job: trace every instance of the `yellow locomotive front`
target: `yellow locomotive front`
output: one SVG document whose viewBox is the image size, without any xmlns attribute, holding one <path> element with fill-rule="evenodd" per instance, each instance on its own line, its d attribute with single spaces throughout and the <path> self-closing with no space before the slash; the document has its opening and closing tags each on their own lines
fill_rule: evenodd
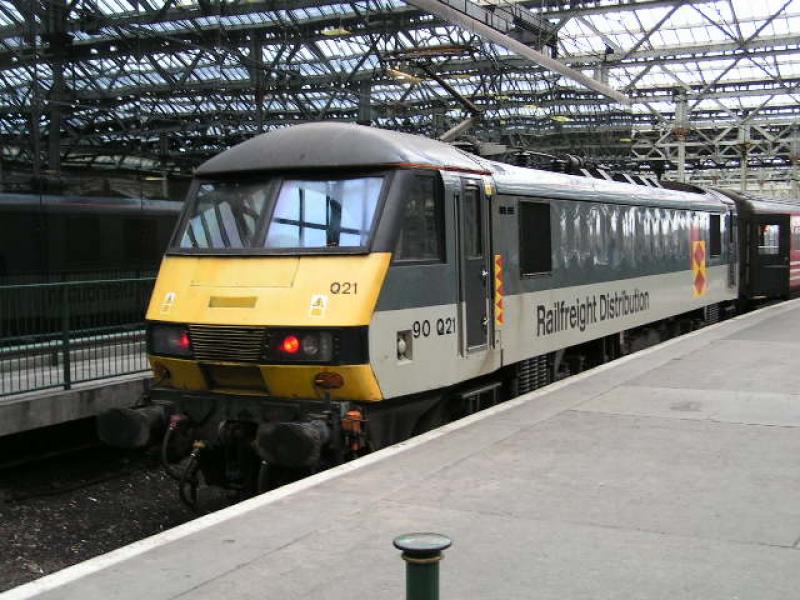
<svg viewBox="0 0 800 600">
<path fill-rule="evenodd" d="M 379 207 L 391 175 L 381 174 L 307 177 L 255 177 L 248 181 L 199 180 L 182 219 L 172 246 L 163 263 L 148 311 L 148 354 L 159 385 L 181 391 L 310 399 L 323 398 L 372 401 L 381 399 L 381 392 L 369 365 L 366 333 L 391 256 L 388 252 L 368 252 Z"/>
<path fill-rule="evenodd" d="M 381 169 L 358 173 L 351 170 L 311 174 L 254 174 L 249 176 L 197 178 L 158 277 L 147 315 L 147 351 L 156 382 L 152 395 L 172 415 L 165 443 L 168 452 L 181 457 L 193 445 L 187 473 L 179 474 L 182 498 L 191 498 L 184 486 L 195 489 L 200 470 L 208 483 L 250 491 L 263 490 L 316 469 L 339 463 L 366 448 L 362 413 L 349 404 L 382 400 L 381 391 L 369 362 L 368 329 L 392 253 L 373 250 L 379 216 L 395 172 Z"/>
</svg>

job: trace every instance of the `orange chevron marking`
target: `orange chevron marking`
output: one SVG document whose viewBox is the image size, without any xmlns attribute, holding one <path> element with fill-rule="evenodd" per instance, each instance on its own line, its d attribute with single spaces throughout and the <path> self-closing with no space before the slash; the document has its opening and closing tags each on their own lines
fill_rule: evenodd
<svg viewBox="0 0 800 600">
<path fill-rule="evenodd" d="M 501 253 L 494 256 L 494 289 L 495 287 L 494 304 L 495 324 L 498 326 L 503 325 L 504 321 L 504 261 Z"/>
</svg>

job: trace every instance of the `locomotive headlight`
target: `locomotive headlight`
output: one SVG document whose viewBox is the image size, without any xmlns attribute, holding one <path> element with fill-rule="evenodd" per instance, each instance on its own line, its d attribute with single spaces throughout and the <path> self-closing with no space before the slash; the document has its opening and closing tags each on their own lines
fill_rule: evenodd
<svg viewBox="0 0 800 600">
<path fill-rule="evenodd" d="M 333 341 L 332 334 L 328 332 L 311 332 L 302 335 L 301 354 L 302 358 L 309 361 L 322 362 L 326 362 L 331 360 L 333 355 Z"/>
<path fill-rule="evenodd" d="M 308 334 L 303 337 L 302 345 L 302 349 L 304 354 L 309 357 L 316 357 L 320 352 L 320 338 L 318 334 Z"/>
<path fill-rule="evenodd" d="M 268 359 L 281 361 L 302 362 L 329 362 L 333 359 L 334 351 L 334 338 L 332 332 L 320 331 L 290 331 L 274 331 L 268 337 L 267 349 L 266 354 Z"/>
<path fill-rule="evenodd" d="M 188 330 L 184 325 L 180 325 L 153 323 L 149 323 L 147 340 L 148 342 L 148 352 L 152 354 L 181 357 L 192 357 L 192 352 L 191 341 Z"/>
</svg>

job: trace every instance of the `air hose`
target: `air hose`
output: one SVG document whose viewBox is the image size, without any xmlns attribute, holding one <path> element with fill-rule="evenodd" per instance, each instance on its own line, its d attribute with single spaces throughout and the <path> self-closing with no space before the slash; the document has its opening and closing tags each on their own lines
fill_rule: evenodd
<svg viewBox="0 0 800 600">
<path fill-rule="evenodd" d="M 171 465 L 168 459 L 168 448 L 175 429 L 171 423 L 166 432 L 162 440 L 160 457 L 163 468 L 169 477 L 176 481 L 180 481 L 182 476 L 178 469 Z"/>
<path fill-rule="evenodd" d="M 200 452 L 205 446 L 203 442 L 197 441 L 179 478 L 179 498 L 186 506 L 194 510 L 197 508 L 198 492 L 199 481 L 197 477 L 197 472 L 199 468 L 198 457 Z M 187 495 L 187 488 L 188 486 L 189 495 Z"/>
</svg>

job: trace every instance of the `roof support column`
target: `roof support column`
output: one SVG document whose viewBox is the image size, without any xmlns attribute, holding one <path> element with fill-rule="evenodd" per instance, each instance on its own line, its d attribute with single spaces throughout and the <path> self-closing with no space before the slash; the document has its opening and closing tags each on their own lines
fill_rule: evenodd
<svg viewBox="0 0 800 600">
<path fill-rule="evenodd" d="M 250 77 L 254 90 L 254 104 L 255 112 L 254 116 L 255 128 L 258 133 L 263 133 L 264 129 L 264 111 L 265 89 L 265 78 L 262 42 L 258 34 L 254 34 L 251 45 L 250 52 Z"/>
<path fill-rule="evenodd" d="M 747 164 L 750 144 L 750 122 L 745 122 L 740 125 L 739 132 L 740 164 L 740 192 L 747 192 L 747 184 L 748 168 Z"/>
<path fill-rule="evenodd" d="M 64 66 L 68 49 L 73 39 L 67 34 L 65 25 L 67 9 L 66 0 L 54 0 L 45 4 L 45 11 L 43 15 L 44 31 L 43 37 L 46 42 L 52 70 L 53 82 L 48 97 L 47 113 L 49 118 L 48 129 L 48 169 L 53 173 L 61 173 L 61 133 L 64 110 L 69 104 L 65 95 Z"/>
<path fill-rule="evenodd" d="M 675 99 L 676 110 L 675 117 L 675 123 L 672 132 L 676 140 L 677 152 L 677 178 L 679 182 L 685 182 L 686 148 L 686 140 L 689 132 L 688 109 L 687 93 L 683 90 L 679 90 L 676 94 Z"/>
<path fill-rule="evenodd" d="M 161 168 L 161 174 L 162 178 L 161 182 L 162 194 L 165 199 L 169 199 L 169 180 L 168 182 L 169 168 L 168 164 L 169 158 L 169 142 L 168 133 L 162 131 L 159 135 L 159 160 Z"/>
<path fill-rule="evenodd" d="M 48 167 L 51 172 L 58 173 L 61 171 L 61 134 L 63 111 L 63 103 L 64 79 L 63 75 L 64 67 L 63 61 L 54 59 L 52 64 L 53 74 L 53 84 L 50 95 L 48 140 Z"/>
<path fill-rule="evenodd" d="M 41 168 L 41 157 L 40 153 L 41 147 L 40 130 L 41 100 L 41 86 L 38 79 L 38 70 L 34 68 L 30 88 L 29 135 L 33 184 L 35 191 L 39 191 Z M 31 3 L 27 5 L 22 4 L 19 8 L 23 16 L 25 27 L 25 42 L 32 51 L 33 55 L 37 61 L 39 49 L 37 42 L 38 27 L 36 9 L 36 4 Z"/>
<path fill-rule="evenodd" d="M 357 123 L 363 125 L 370 125 L 372 121 L 371 92 L 372 85 L 370 80 L 363 80 L 359 82 L 358 93 L 359 102 Z"/>
</svg>

